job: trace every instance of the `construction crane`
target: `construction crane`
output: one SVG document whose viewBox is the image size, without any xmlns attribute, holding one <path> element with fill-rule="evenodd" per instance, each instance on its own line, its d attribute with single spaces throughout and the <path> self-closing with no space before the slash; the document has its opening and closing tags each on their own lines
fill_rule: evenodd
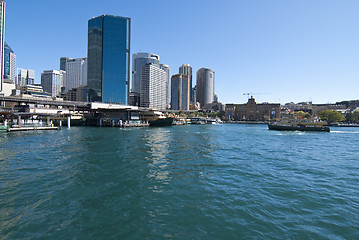
<svg viewBox="0 0 359 240">
<path fill-rule="evenodd" d="M 249 96 L 253 97 L 254 94 L 257 95 L 265 94 L 269 94 L 271 93 L 243 93 L 243 95 L 247 95 L 247 96 L 249 100 Z"/>
</svg>

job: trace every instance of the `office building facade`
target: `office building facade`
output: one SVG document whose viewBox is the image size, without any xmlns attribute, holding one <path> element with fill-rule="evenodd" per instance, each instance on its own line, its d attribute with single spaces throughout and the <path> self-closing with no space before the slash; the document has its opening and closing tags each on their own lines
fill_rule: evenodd
<svg viewBox="0 0 359 240">
<path fill-rule="evenodd" d="M 3 84 L 4 66 L 4 51 L 5 25 L 5 2 L 2 0 L 0 0 L 0 92 L 4 91 L 3 90 Z"/>
<path fill-rule="evenodd" d="M 16 56 L 10 46 L 5 42 L 4 49 L 4 79 L 8 79 L 12 81 L 14 83 L 16 80 Z"/>
<path fill-rule="evenodd" d="M 197 71 L 196 96 L 196 101 L 200 103 L 201 106 L 205 106 L 203 105 L 211 103 L 214 101 L 214 94 L 215 73 L 213 70 L 206 68 L 202 68 Z"/>
<path fill-rule="evenodd" d="M 30 69 L 20 69 L 19 67 L 18 72 L 16 81 L 16 85 L 21 86 L 28 85 L 32 85 L 34 84 L 35 76 L 35 71 Z"/>
<path fill-rule="evenodd" d="M 60 70 L 66 71 L 66 75 L 64 84 L 65 90 L 66 91 L 71 90 L 69 89 L 75 88 L 82 85 L 87 85 L 87 58 L 75 58 L 77 59 L 69 58 L 61 58 L 60 61 Z"/>
<path fill-rule="evenodd" d="M 192 84 L 192 67 L 188 64 L 184 64 L 179 67 L 179 74 L 188 75 L 190 79 L 190 104 L 192 104 L 194 105 L 196 101 L 194 91 L 195 91 Z"/>
<path fill-rule="evenodd" d="M 165 80 L 166 84 L 166 104 L 169 105 L 170 105 L 170 66 L 165 64 L 160 64 L 160 68 L 166 72 Z"/>
<path fill-rule="evenodd" d="M 141 85 L 141 74 L 142 68 L 145 64 L 150 63 L 159 64 L 160 60 L 160 56 L 152 53 L 137 53 L 132 55 L 132 81 L 131 92 L 138 93 L 140 93 Z"/>
<path fill-rule="evenodd" d="M 183 110 L 187 111 L 190 110 L 190 79 L 189 75 L 177 74 L 172 76 L 171 81 L 171 109 L 174 110 Z"/>
<path fill-rule="evenodd" d="M 41 87 L 42 85 L 44 91 L 48 93 L 53 97 L 55 97 L 59 96 L 59 95 L 63 86 L 65 75 L 66 72 L 61 70 L 60 71 L 54 70 L 45 70 L 41 75 Z"/>
<path fill-rule="evenodd" d="M 167 74 L 165 70 L 161 69 L 160 65 L 151 63 L 147 63 L 146 65 L 142 67 L 141 76 L 140 102 L 140 106 L 153 109 L 164 110 L 167 108 L 167 95 L 166 90 L 167 92 L 166 81 L 166 74 Z"/>
<path fill-rule="evenodd" d="M 108 15 L 104 15 L 90 19 L 88 22 L 88 42 L 87 83 L 89 90 L 89 100 L 92 102 L 96 101 L 103 102 L 111 102 L 123 104 L 127 104 L 128 100 L 129 87 L 130 55 L 130 33 L 131 19 L 123 17 Z"/>
</svg>

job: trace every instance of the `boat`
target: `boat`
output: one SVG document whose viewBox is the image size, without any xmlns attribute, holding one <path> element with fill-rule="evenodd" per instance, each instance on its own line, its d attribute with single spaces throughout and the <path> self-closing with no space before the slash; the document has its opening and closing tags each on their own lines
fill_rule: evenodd
<svg viewBox="0 0 359 240">
<path fill-rule="evenodd" d="M 191 124 L 198 124 L 202 125 L 206 124 L 206 119 L 201 117 L 192 117 L 190 120 Z"/>
<path fill-rule="evenodd" d="M 0 125 L 0 132 L 5 131 L 7 131 L 7 126 L 3 125 Z"/>
<path fill-rule="evenodd" d="M 187 119 L 183 117 L 175 117 L 173 123 L 173 125 L 185 125 L 189 123 L 189 121 L 187 121 Z"/>
<path fill-rule="evenodd" d="M 319 121 L 311 119 L 304 119 L 298 118 L 294 115 L 290 117 L 283 117 L 282 120 L 273 123 L 269 123 L 268 126 L 269 130 L 290 131 L 311 131 L 326 132 L 330 132 L 330 128 L 327 126 L 327 122 L 323 121 Z"/>
<path fill-rule="evenodd" d="M 169 117 L 165 116 L 162 112 L 158 111 L 149 111 L 142 114 L 142 118 L 148 121 L 150 127 L 151 126 L 161 127 L 164 126 L 172 126 L 174 119 L 173 117 Z"/>
<path fill-rule="evenodd" d="M 217 124 L 217 123 L 216 119 L 207 118 L 206 120 L 206 124 Z"/>
</svg>

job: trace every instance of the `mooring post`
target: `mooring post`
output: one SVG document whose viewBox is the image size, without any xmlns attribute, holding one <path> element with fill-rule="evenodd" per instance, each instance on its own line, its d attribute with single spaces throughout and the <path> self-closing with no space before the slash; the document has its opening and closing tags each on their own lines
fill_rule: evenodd
<svg viewBox="0 0 359 240">
<path fill-rule="evenodd" d="M 71 126 L 71 122 L 70 124 L 71 118 L 69 115 L 67 118 L 67 127 L 70 128 Z"/>
</svg>

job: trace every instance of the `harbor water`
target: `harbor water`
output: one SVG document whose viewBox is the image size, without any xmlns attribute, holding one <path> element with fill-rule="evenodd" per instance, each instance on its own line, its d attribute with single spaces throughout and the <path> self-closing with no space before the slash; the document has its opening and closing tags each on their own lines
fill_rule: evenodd
<svg viewBox="0 0 359 240">
<path fill-rule="evenodd" d="M 281 132 L 268 130 L 267 125 L 224 124 L 220 125 L 191 125 L 156 128 L 102 128 L 78 127 L 64 128 L 60 131 L 43 131 L 0 133 L 0 239 L 359 239 L 359 128 L 332 128 L 330 133 L 314 132 Z"/>
</svg>

